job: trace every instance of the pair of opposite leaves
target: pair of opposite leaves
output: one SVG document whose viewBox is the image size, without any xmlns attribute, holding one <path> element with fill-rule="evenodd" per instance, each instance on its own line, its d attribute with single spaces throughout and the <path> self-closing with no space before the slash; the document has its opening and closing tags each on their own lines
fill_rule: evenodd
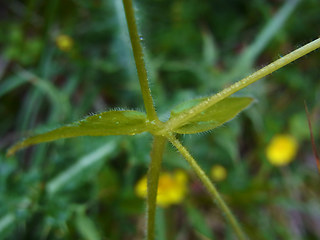
<svg viewBox="0 0 320 240">
<path fill-rule="evenodd" d="M 64 138 L 68 138 L 82 136 L 96 136 L 119 135 L 135 135 L 146 131 L 150 131 L 146 114 L 142 112 L 129 110 L 123 110 L 119 111 L 109 111 L 89 116 L 82 120 L 58 128 L 48 132 L 30 137 L 16 144 L 9 149 L 7 155 L 11 155 L 20 149 L 23 148 L 40 143 L 52 141 Z M 190 119 L 182 125 L 173 130 L 174 133 L 185 134 L 189 134 L 198 133 L 211 130 L 234 118 L 237 114 L 249 106 L 252 102 L 254 98 L 246 97 L 229 97 L 220 101 L 199 114 Z M 191 100 L 179 105 L 172 110 L 170 118 L 174 118 L 179 115 L 189 110 L 207 98 L 200 98 Z"/>
</svg>

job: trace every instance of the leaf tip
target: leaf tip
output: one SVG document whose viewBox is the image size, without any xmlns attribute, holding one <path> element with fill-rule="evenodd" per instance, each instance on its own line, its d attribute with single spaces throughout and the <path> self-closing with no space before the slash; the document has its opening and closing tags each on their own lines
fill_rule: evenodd
<svg viewBox="0 0 320 240">
<path fill-rule="evenodd" d="M 16 151 L 14 147 L 15 145 L 11 147 L 7 150 L 6 154 L 6 158 L 8 158 L 14 155 Z"/>
<path fill-rule="evenodd" d="M 9 148 L 6 153 L 6 156 L 7 158 L 13 156 L 16 152 L 25 147 L 27 147 L 27 144 L 26 146 L 25 141 L 21 141 L 21 142 L 16 143 Z"/>
</svg>

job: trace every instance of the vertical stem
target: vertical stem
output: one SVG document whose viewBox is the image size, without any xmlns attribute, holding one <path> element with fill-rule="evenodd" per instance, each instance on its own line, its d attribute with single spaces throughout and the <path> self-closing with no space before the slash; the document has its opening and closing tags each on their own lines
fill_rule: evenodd
<svg viewBox="0 0 320 240">
<path fill-rule="evenodd" d="M 144 103 L 146 109 L 147 115 L 149 120 L 153 121 L 154 120 L 158 120 L 154 106 L 153 101 L 148 83 L 147 71 L 146 71 L 143 52 L 142 47 L 140 41 L 140 36 L 139 36 L 135 19 L 133 6 L 132 4 L 132 0 L 123 0 L 123 3 L 125 11 L 130 38 L 137 70 L 139 80 Z"/>
<path fill-rule="evenodd" d="M 172 135 L 171 134 L 168 138 L 168 139 L 178 150 L 187 161 L 196 173 L 197 175 L 200 179 L 211 196 L 214 202 L 215 202 L 222 212 L 227 220 L 230 224 L 239 240 L 245 240 L 247 239 L 238 222 L 227 205 L 226 204 L 213 184 L 208 177 L 200 167 L 195 160 L 184 146 Z"/>
<path fill-rule="evenodd" d="M 151 162 L 150 167 L 148 171 L 147 196 L 147 240 L 153 240 L 155 236 L 154 231 L 155 233 L 155 224 L 156 202 L 157 194 L 159 175 L 160 175 L 161 165 L 164 149 L 165 148 L 166 138 L 159 136 L 155 136 L 152 148 L 151 155 Z"/>
</svg>

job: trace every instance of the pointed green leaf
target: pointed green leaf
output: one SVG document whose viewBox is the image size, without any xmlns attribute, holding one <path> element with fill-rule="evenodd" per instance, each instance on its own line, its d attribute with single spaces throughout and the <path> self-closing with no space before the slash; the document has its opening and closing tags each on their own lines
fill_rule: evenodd
<svg viewBox="0 0 320 240">
<path fill-rule="evenodd" d="M 186 207 L 186 209 L 187 217 L 191 225 L 196 232 L 196 233 L 202 237 L 201 239 L 216 239 L 212 233 L 212 232 L 207 222 L 206 221 L 205 217 L 202 213 L 201 211 L 194 207 L 189 203 L 188 203 Z"/>
<path fill-rule="evenodd" d="M 102 239 L 97 228 L 96 224 L 86 215 L 85 210 L 86 210 L 84 206 L 79 206 L 77 210 L 77 212 L 75 220 L 75 226 L 78 231 L 83 238 L 83 239 L 92 240 L 97 240 Z"/>
<path fill-rule="evenodd" d="M 217 103 L 200 114 L 196 116 L 191 119 L 184 125 L 174 130 L 176 133 L 185 134 L 190 134 L 202 132 L 206 131 L 211 130 L 219 126 L 235 117 L 236 115 L 249 106 L 252 102 L 254 98 L 246 97 L 229 97 Z M 171 117 L 174 117 L 183 112 L 187 111 L 191 108 L 195 106 L 206 98 L 202 98 L 200 99 L 193 99 L 177 106 L 171 113 Z"/>
<path fill-rule="evenodd" d="M 118 135 L 133 135 L 144 132 L 146 129 L 146 116 L 144 113 L 136 111 L 109 111 L 90 116 L 84 119 L 62 127 L 53 130 L 45 133 L 36 135 L 28 138 L 22 141 L 11 147 L 8 151 L 7 155 L 9 156 L 15 153 L 19 149 L 40 143 L 52 141 L 64 138 L 68 138 L 82 136 L 95 136 Z"/>
</svg>

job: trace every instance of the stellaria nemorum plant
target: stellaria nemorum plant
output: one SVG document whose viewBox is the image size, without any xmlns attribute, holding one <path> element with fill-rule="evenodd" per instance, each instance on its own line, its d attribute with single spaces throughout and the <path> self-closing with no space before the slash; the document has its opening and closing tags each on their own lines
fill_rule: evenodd
<svg viewBox="0 0 320 240">
<path fill-rule="evenodd" d="M 155 226 L 156 199 L 159 176 L 163 154 L 166 142 L 168 141 L 177 149 L 190 165 L 205 187 L 229 223 L 237 237 L 242 240 L 247 238 L 238 222 L 222 198 L 214 185 L 189 152 L 181 143 L 176 136 L 178 134 L 193 134 L 211 130 L 221 125 L 230 120 L 250 105 L 254 100 L 249 97 L 232 97 L 231 95 L 299 58 L 320 47 L 320 38 L 305 45 L 286 55 L 248 76 L 226 88 L 220 92 L 209 97 L 194 99 L 180 105 L 171 111 L 171 115 L 169 120 L 165 122 L 160 121 L 156 112 L 150 89 L 148 83 L 148 75 L 145 66 L 145 62 L 142 48 L 136 24 L 132 0 L 123 0 L 129 33 L 146 113 L 137 111 L 129 110 L 109 111 L 93 115 L 81 120 L 45 133 L 36 135 L 28 138 L 16 144 L 9 149 L 7 155 L 12 155 L 18 150 L 39 143 L 53 141 L 58 139 L 85 136 L 128 135 L 133 135 L 148 131 L 153 137 L 153 144 L 151 152 L 151 160 L 148 172 L 147 197 L 147 239 L 151 240 L 155 238 L 154 232 Z"/>
</svg>

